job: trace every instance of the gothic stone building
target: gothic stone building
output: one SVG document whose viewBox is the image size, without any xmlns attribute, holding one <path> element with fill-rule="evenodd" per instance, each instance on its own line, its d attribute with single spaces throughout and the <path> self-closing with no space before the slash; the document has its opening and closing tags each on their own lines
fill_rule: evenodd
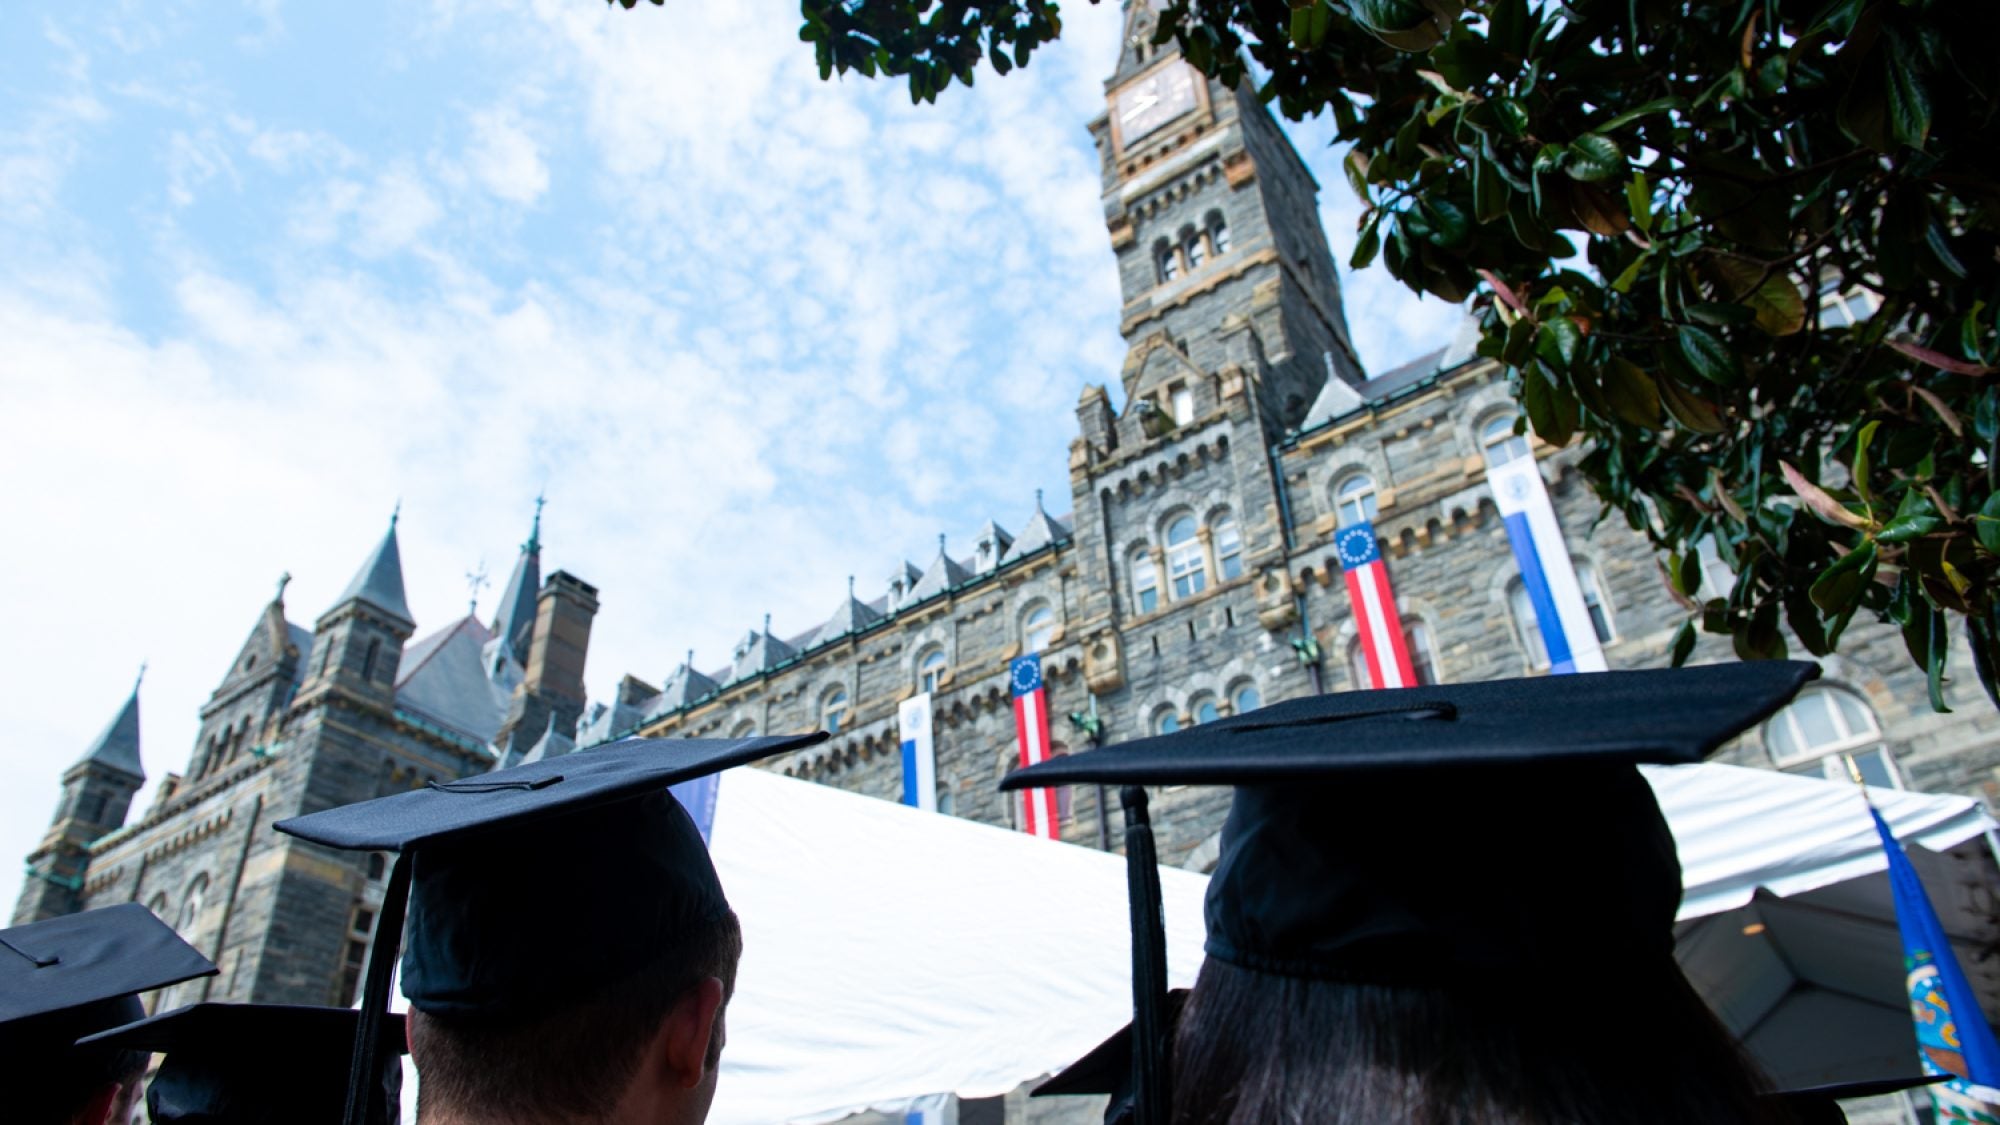
<svg viewBox="0 0 2000 1125">
<path fill-rule="evenodd" d="M 1252 94 L 1205 80 L 1169 47 L 1151 47 L 1148 5 L 1128 4 L 1126 47 L 1107 88 L 1107 112 L 1089 124 L 1101 157 L 1103 211 L 1121 282 L 1126 353 L 1118 406 L 1100 385 L 1083 388 L 1069 457 L 1071 514 L 1053 519 L 1038 504 L 1016 538 L 989 522 L 970 556 L 897 567 L 882 597 L 845 597 L 823 625 L 786 635 L 750 630 L 725 668 L 678 667 L 659 690 L 631 676 L 592 714 L 584 744 L 626 733 L 715 736 L 827 726 L 837 737 L 775 764 L 785 772 L 895 800 L 902 789 L 896 705 L 922 689 L 933 692 L 940 808 L 990 823 L 1015 823 L 1017 803 L 994 789 L 1017 755 L 1006 668 L 1023 651 L 1043 652 L 1057 752 L 1083 745 L 1082 716 L 1093 715 L 1106 743 L 1185 726 L 1308 693 L 1362 688 L 1354 621 L 1331 540 L 1343 520 L 1375 520 L 1420 677 L 1448 681 L 1535 675 L 1548 663 L 1484 477 L 1489 463 L 1538 456 L 1602 645 L 1612 667 L 1660 666 L 1684 617 L 1644 537 L 1609 519 L 1570 469 L 1576 456 L 1519 436 L 1503 370 L 1471 355 L 1469 333 L 1409 366 L 1364 379 L 1350 345 L 1337 279 L 1315 203 L 1318 187 L 1297 154 Z M 1738 762 L 1845 778 L 1850 761 L 1878 783 L 1996 797 L 2000 719 L 1968 675 L 1948 687 L 1953 714 L 1935 714 L 1892 629 L 1855 626 L 1819 688 L 1727 753 Z M 1193 787 L 1155 797 L 1164 859 L 1198 868 L 1212 863 L 1227 794 Z M 1065 838 L 1090 846 L 1118 835 L 1088 788 L 1064 795 Z M 1732 579 L 1708 558 L 1701 597 L 1725 596 Z M 1725 640 L 1704 637 L 1695 660 L 1731 659 Z"/>
<path fill-rule="evenodd" d="M 334 852 L 271 831 L 277 820 L 491 768 L 496 759 L 560 752 L 585 702 L 582 675 L 590 625 L 597 606 L 594 588 L 561 571 L 540 580 L 539 519 L 490 624 L 469 615 L 412 643 L 416 623 L 407 605 L 395 522 L 339 599 L 308 630 L 287 620 L 282 583 L 201 711 L 201 726 L 187 768 L 164 779 L 150 810 L 132 819 L 130 804 L 143 783 L 137 687 L 107 729 L 63 776 L 61 797 L 46 837 L 31 855 L 14 924 L 130 900 L 144 903 L 219 964 L 219 976 L 180 985 L 154 1003 L 169 1006 L 201 999 L 346 1005 L 354 995 L 385 878 L 385 857 Z"/>
<path fill-rule="evenodd" d="M 835 738 L 767 766 L 893 801 L 901 792 L 896 706 L 920 690 L 933 693 L 940 809 L 993 824 L 1013 824 L 1017 805 L 994 788 L 1016 758 L 1007 661 L 1028 650 L 1043 653 L 1057 751 L 1080 748 L 1090 716 L 1105 743 L 1180 727 L 1318 691 L 1358 690 L 1355 629 L 1331 540 L 1343 520 L 1375 520 L 1420 676 L 1442 682 L 1534 675 L 1547 664 L 1485 477 L 1492 463 L 1538 457 L 1607 658 L 1615 668 L 1660 665 L 1683 617 L 1644 538 L 1600 513 L 1571 468 L 1575 456 L 1518 436 L 1503 373 L 1458 341 L 1406 367 L 1365 378 L 1351 346 L 1312 175 L 1254 95 L 1205 80 L 1171 50 L 1150 46 L 1149 6 L 1134 3 L 1104 114 L 1089 124 L 1101 156 L 1104 216 L 1121 283 L 1126 354 L 1117 405 L 1101 385 L 1082 389 L 1069 456 L 1069 513 L 1057 518 L 1038 503 L 1014 532 L 988 522 L 968 554 L 897 566 L 879 597 L 844 596 L 825 621 L 775 634 L 768 619 L 738 642 L 727 666 L 683 664 L 657 686 L 627 675 L 610 698 L 585 707 L 582 673 L 596 591 L 563 572 L 539 581 L 539 542 L 531 536 L 494 621 L 461 620 L 413 645 L 393 532 L 309 635 L 273 601 L 208 704 L 193 760 L 140 819 L 125 823 L 140 778 L 136 700 L 65 777 L 63 797 L 15 916 L 19 922 L 115 901 L 146 901 L 222 964 L 221 977 L 185 987 L 216 998 L 345 1003 L 372 916 L 381 863 L 306 846 L 266 830 L 274 819 L 627 735 L 718 736 L 827 727 Z M 1844 776 L 1850 762 L 1881 783 L 1995 798 L 2000 719 L 1968 676 L 1947 686 L 1953 713 L 1936 715 L 1893 630 L 1856 625 L 1820 686 L 1727 752 L 1741 763 Z M 1155 795 L 1163 858 L 1201 870 L 1212 863 L 1227 793 L 1192 786 Z M 1119 827 L 1088 788 L 1063 794 L 1064 836 L 1083 846 L 1107 846 Z M 1728 574 L 1708 566 L 1701 596 L 1721 596 Z M 1705 637 L 1695 659 L 1730 659 L 1724 644 Z M 997 1108 L 966 1105 L 962 1125 Z"/>
</svg>

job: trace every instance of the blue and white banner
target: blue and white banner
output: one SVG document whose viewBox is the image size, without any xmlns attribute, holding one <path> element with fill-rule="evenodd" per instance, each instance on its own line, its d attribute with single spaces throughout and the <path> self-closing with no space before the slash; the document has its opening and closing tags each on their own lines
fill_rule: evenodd
<svg viewBox="0 0 2000 1125">
<path fill-rule="evenodd" d="M 1545 645 L 1551 673 L 1604 671 L 1607 667 L 1571 560 L 1535 457 L 1523 456 L 1488 470 L 1488 480 Z"/>
<path fill-rule="evenodd" d="M 937 791 L 932 727 L 931 696 L 925 691 L 900 704 L 898 713 L 903 776 L 903 804 L 934 812 L 937 808 Z"/>
<path fill-rule="evenodd" d="M 670 791 L 688 812 L 698 828 L 705 844 L 712 844 L 711 834 L 715 820 L 720 774 L 709 774 L 670 786 Z"/>
</svg>

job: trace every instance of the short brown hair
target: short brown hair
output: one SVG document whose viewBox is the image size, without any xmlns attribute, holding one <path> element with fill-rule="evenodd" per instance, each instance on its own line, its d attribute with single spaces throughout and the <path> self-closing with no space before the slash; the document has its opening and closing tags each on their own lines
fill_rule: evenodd
<svg viewBox="0 0 2000 1125">
<path fill-rule="evenodd" d="M 594 1119 L 610 1112 L 638 1069 L 642 1051 L 665 1018 L 688 991 L 712 976 L 723 981 L 725 1005 L 731 994 L 742 947 L 741 927 L 734 913 L 726 914 L 675 943 L 639 971 L 555 1010 L 507 1016 L 410 1014 L 411 1052 L 420 1077 L 419 1104 L 478 1119 L 542 1121 L 576 1118 Z M 718 1036 L 710 1046 L 710 1065 L 718 1060 L 721 1042 Z"/>
</svg>

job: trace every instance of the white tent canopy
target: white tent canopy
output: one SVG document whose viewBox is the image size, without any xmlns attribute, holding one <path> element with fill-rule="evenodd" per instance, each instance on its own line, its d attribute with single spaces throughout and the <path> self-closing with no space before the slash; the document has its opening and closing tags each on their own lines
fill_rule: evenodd
<svg viewBox="0 0 2000 1125">
<path fill-rule="evenodd" d="M 1648 770 L 1648 774 L 1676 836 L 1686 883 L 1676 954 L 1691 981 L 1783 1088 L 1914 1072 L 1916 1053 L 1903 973 L 1903 955 L 1879 837 L 1852 785 L 1719 765 Z M 1872 789 L 1869 793 L 1911 858 L 1989 1018 L 2000 1013 L 2000 962 L 1985 955 L 1999 939 L 2000 884 L 1988 835 L 1994 821 L 1971 799 Z"/>
<path fill-rule="evenodd" d="M 1058 1069 L 1126 1022 L 1130 1009 L 1128 916 L 1122 858 L 750 769 L 723 776 L 711 846 L 723 883 L 745 926 L 746 953 L 728 1015 L 728 1043 L 712 1123 L 730 1125 L 826 1121 L 867 1109 L 897 1109 L 932 1095 L 993 1096 Z M 1702 765 L 1647 770 L 1677 839 L 1688 889 L 1681 914 L 1680 956 L 1696 986 L 1781 1079 L 1907 1072 L 1914 1064 L 1913 1043 L 1901 995 L 1901 962 L 1879 844 L 1853 787 L 1757 770 Z M 1876 803 L 1910 850 L 1989 1010 L 2000 997 L 2000 979 L 1973 958 L 1978 946 L 1998 937 L 1989 913 L 2000 885 L 1985 837 L 1993 822 L 1971 799 L 1875 791 Z M 1162 869 L 1172 984 L 1189 985 L 1201 959 L 1204 876 Z"/>
</svg>

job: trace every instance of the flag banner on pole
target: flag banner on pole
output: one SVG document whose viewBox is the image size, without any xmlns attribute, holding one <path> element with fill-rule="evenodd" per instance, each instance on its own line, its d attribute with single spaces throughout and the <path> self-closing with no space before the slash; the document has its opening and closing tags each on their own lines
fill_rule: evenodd
<svg viewBox="0 0 2000 1125">
<path fill-rule="evenodd" d="M 1031 654 L 1014 659 L 1010 666 L 1010 681 L 1017 727 L 1020 764 L 1024 767 L 1048 760 L 1050 741 L 1046 694 L 1039 654 Z M 1057 793 L 1053 788 L 1023 790 L 1023 831 L 1053 840 L 1060 837 Z"/>
<path fill-rule="evenodd" d="M 1488 480 L 1545 645 L 1551 673 L 1604 671 L 1607 667 L 1571 559 L 1535 458 L 1524 456 L 1488 469 Z"/>
<path fill-rule="evenodd" d="M 2000 1125 L 2000 1048 L 1951 947 L 1950 940 L 1905 852 L 1877 810 L 1869 808 L 1886 854 L 1895 910 L 1903 943 L 1907 986 L 1921 1066 L 1928 1075 L 1950 1075 L 1950 1080 L 1928 1088 L 1936 1104 L 1938 1125 Z"/>
<path fill-rule="evenodd" d="M 901 803 L 928 811 L 937 811 L 937 794 L 931 701 L 930 693 L 923 692 L 901 703 L 898 710 L 898 721 L 901 749 L 903 784 Z"/>
<path fill-rule="evenodd" d="M 1342 527 L 1335 536 L 1335 550 L 1341 562 L 1365 660 L 1374 688 L 1393 688 L 1417 686 L 1406 637 L 1372 523 L 1365 521 Z"/>
<path fill-rule="evenodd" d="M 715 819 L 719 787 L 720 774 L 710 774 L 671 786 L 669 790 L 690 815 L 700 832 L 705 844 L 711 843 L 711 834 Z"/>
</svg>

